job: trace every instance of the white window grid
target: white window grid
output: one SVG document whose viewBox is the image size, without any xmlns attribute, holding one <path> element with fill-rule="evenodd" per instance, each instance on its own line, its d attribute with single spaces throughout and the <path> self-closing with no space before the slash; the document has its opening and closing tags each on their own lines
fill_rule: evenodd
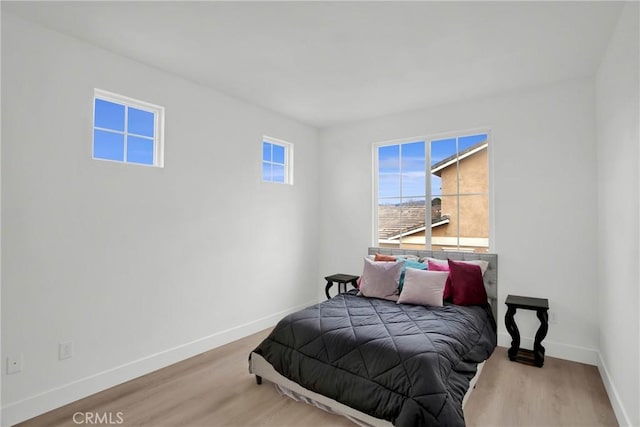
<svg viewBox="0 0 640 427">
<path fill-rule="evenodd" d="M 270 161 L 265 161 L 261 156 L 261 168 L 264 163 L 284 166 L 284 183 L 280 183 L 275 181 L 262 181 L 274 184 L 284 184 L 293 185 L 293 144 L 279 139 L 267 136 L 263 136 L 261 143 L 261 149 L 263 143 L 266 142 L 270 144 L 280 146 L 284 148 L 284 163 L 274 162 L 272 156 Z M 260 152 L 262 155 L 262 150 Z"/>
<path fill-rule="evenodd" d="M 133 164 L 143 166 L 164 167 L 164 107 L 122 95 L 96 88 L 95 87 L 93 102 L 93 129 L 125 136 L 124 137 L 124 161 L 99 158 L 94 157 L 92 159 L 112 162 Z M 112 129 L 95 126 L 95 99 L 99 99 L 125 106 L 125 115 L 124 130 L 120 131 Z M 135 137 L 153 141 L 153 165 L 148 165 L 127 161 L 127 140 L 129 135 Z M 150 137 L 143 135 L 128 132 L 128 111 L 129 107 L 152 113 L 154 116 L 154 137 Z M 92 144 L 94 143 L 92 137 Z"/>
<path fill-rule="evenodd" d="M 488 162 L 489 184 L 488 193 L 460 193 L 459 188 L 454 196 L 485 195 L 489 196 L 489 229 L 488 250 L 492 250 L 493 240 L 493 213 L 494 205 L 492 197 L 493 192 L 491 144 L 491 131 L 488 127 L 464 131 L 435 134 L 374 143 L 372 147 L 373 153 L 373 165 L 372 169 L 373 177 L 373 207 L 373 233 L 372 237 L 373 245 L 377 246 L 379 241 L 378 228 L 378 206 L 379 202 L 378 191 L 379 187 L 378 176 L 378 148 L 386 146 L 400 145 L 400 156 L 402 152 L 402 145 L 420 141 L 425 141 L 426 168 L 425 173 L 425 201 L 426 205 L 425 214 L 425 224 L 429 224 L 431 217 L 431 211 L 429 207 L 433 196 L 431 192 L 431 142 L 446 139 L 456 139 L 456 152 L 459 139 L 468 136 L 483 134 L 487 135 L 489 157 Z M 431 227 L 425 227 L 425 250 L 431 250 Z M 459 226 L 458 221 L 457 239 L 457 250 L 463 250 L 460 245 Z M 403 199 L 402 188 L 401 184 L 400 194 L 397 198 Z M 458 218 L 460 207 L 458 203 Z M 402 177 L 402 169 L 399 173 Z M 459 187 L 459 175 L 457 181 Z"/>
</svg>

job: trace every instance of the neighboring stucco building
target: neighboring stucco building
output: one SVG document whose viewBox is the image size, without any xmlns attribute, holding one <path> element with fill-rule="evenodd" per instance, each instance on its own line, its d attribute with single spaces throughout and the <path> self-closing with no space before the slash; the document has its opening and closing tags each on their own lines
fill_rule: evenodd
<svg viewBox="0 0 640 427">
<path fill-rule="evenodd" d="M 433 196 L 431 204 L 432 215 L 431 234 L 431 250 L 456 250 L 482 252 L 487 251 L 489 246 L 488 157 L 487 153 L 488 143 L 484 141 L 461 152 L 458 158 L 454 155 L 433 165 L 430 173 L 441 178 L 441 195 Z M 401 206 L 393 205 L 379 205 L 379 245 L 386 247 L 425 248 L 425 211 L 426 207 L 424 202 L 412 202 Z"/>
</svg>

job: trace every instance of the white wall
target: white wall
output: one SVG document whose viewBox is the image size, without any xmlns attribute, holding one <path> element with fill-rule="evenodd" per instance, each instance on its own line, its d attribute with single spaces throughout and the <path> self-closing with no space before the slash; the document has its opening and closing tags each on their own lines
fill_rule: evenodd
<svg viewBox="0 0 640 427">
<path fill-rule="evenodd" d="M 494 217 L 493 250 L 499 254 L 499 344 L 509 346 L 510 339 L 504 326 L 504 299 L 510 294 L 549 298 L 551 311 L 557 315 L 558 324 L 551 324 L 544 343 L 548 355 L 597 364 L 596 245 L 596 163 L 593 80 L 589 79 L 510 92 L 504 95 L 418 111 L 327 129 L 321 132 L 323 181 L 321 272 L 360 273 L 367 246 L 372 244 L 372 142 L 487 126 L 492 129 L 491 149 Z M 538 322 L 533 312 L 518 311 L 516 319 L 523 337 L 523 345 L 531 348 Z"/>
<path fill-rule="evenodd" d="M 640 426 L 640 356 L 639 295 L 640 279 L 639 222 L 640 217 L 639 202 L 640 180 L 639 169 L 640 115 L 639 56 L 638 3 L 628 3 L 623 10 L 597 75 L 596 84 L 598 182 L 598 285 L 600 369 L 620 424 Z"/>
<path fill-rule="evenodd" d="M 318 135 L 317 130 L 190 82 L 5 14 L 2 18 L 2 357 L 24 353 L 24 372 L 2 376 L 3 424 L 7 425 L 273 324 L 286 312 L 317 300 L 318 270 L 316 266 L 318 230 Z M 95 87 L 162 105 L 166 108 L 165 168 L 159 169 L 91 160 L 92 98 Z M 295 186 L 261 183 L 261 139 L 264 134 L 295 143 Z M 74 341 L 75 357 L 58 362 L 58 342 Z"/>
<path fill-rule="evenodd" d="M 2 300 L 1 296 L 2 292 L 2 261 L 1 263 L 2 255 L 2 227 L 0 227 L 0 332 L 2 327 L 1 312 L 1 308 Z M 2 154 L 2 137 L 0 134 L 0 225 L 2 222 Z M 2 418 L 2 375 L 0 375 L 0 425 Z M 1 102 L 0 103 L 0 129 L 2 129 L 2 117 L 1 110 L 2 112 Z M 2 93 L 2 89 L 1 76 L 2 73 L 0 68 L 0 94 Z M 0 355 L 2 355 L 2 351 L 1 338 L 0 341 Z M 2 18 L 2 11 L 0 6 L 0 23 Z M 0 46 L 2 41 L 2 35 L 0 30 Z M 0 366 L 2 366 L 2 359 L 0 359 Z"/>
</svg>

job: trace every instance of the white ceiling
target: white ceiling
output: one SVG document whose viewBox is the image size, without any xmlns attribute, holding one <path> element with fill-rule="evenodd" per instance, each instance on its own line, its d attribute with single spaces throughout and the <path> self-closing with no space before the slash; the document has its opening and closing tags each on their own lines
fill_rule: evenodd
<svg viewBox="0 0 640 427">
<path fill-rule="evenodd" d="M 322 127 L 483 96 L 519 87 L 537 85 L 594 74 L 622 7 L 618 2 L 151 2 L 2 2 L 2 9 L 152 66 L 168 71 L 316 127 Z"/>
</svg>

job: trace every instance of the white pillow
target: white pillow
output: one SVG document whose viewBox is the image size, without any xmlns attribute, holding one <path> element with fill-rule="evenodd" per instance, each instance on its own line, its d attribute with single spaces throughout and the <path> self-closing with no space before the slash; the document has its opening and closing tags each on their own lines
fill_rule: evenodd
<svg viewBox="0 0 640 427">
<path fill-rule="evenodd" d="M 364 267 L 359 289 L 361 294 L 367 297 L 373 297 L 397 301 L 397 290 L 401 273 L 402 272 L 403 262 L 374 262 L 367 258 L 364 258 Z"/>
<path fill-rule="evenodd" d="M 484 275 L 488 267 L 489 263 L 484 260 L 453 260 L 453 261 L 476 265 L 480 266 L 482 275 Z M 449 267 L 448 262 L 445 258 L 445 260 L 428 257 L 425 257 L 425 262 L 430 261 L 433 263 L 438 264 L 444 266 L 448 269 Z"/>
<path fill-rule="evenodd" d="M 434 271 L 411 269 L 407 269 L 405 275 L 404 284 L 397 303 L 432 306 L 443 306 L 443 298 L 444 288 L 449 272 L 447 271 Z"/>
</svg>

